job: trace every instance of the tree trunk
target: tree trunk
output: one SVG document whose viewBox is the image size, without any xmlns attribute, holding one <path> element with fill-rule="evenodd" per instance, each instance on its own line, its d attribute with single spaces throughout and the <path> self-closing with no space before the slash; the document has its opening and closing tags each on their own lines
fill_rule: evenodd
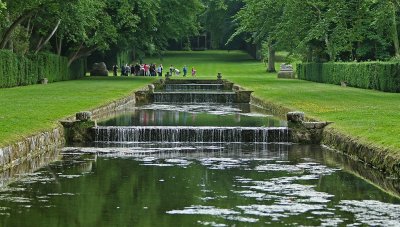
<svg viewBox="0 0 400 227">
<path fill-rule="evenodd" d="M 392 20 L 392 29 L 391 27 L 392 33 L 392 37 L 395 50 L 395 57 L 400 57 L 399 39 L 398 36 L 397 22 L 396 17 L 396 7 L 393 2 L 392 5 L 392 10 L 391 14 Z"/>
<path fill-rule="evenodd" d="M 133 56 L 133 61 L 137 62 L 136 61 L 136 58 L 137 60 L 136 55 L 136 47 L 134 47 L 132 52 Z"/>
<path fill-rule="evenodd" d="M 72 63 L 72 62 L 76 60 L 79 53 L 83 45 L 83 43 L 81 43 L 78 49 L 74 54 L 75 55 L 72 55 L 69 59 L 68 65 L 69 67 Z"/>
<path fill-rule="evenodd" d="M 96 50 L 97 48 L 98 47 L 86 48 L 82 49 L 83 45 L 84 44 L 81 44 L 77 51 L 76 51 L 74 55 L 69 58 L 68 67 L 76 60 L 80 58 L 90 56 L 92 52 Z"/>
<path fill-rule="evenodd" d="M 276 72 L 275 65 L 276 56 L 275 55 L 275 49 L 272 44 L 269 44 L 268 47 L 268 65 L 267 72 Z"/>
<path fill-rule="evenodd" d="M 36 49 L 38 49 L 41 45 L 43 41 L 43 37 L 40 37 L 38 44 L 36 45 Z M 36 52 L 35 53 L 36 55 Z"/>
<path fill-rule="evenodd" d="M 324 39 L 326 47 L 326 49 L 330 59 L 329 60 L 331 61 L 335 61 L 336 60 L 333 52 L 331 49 L 331 46 L 330 46 L 328 34 L 325 34 L 325 38 Z"/>
<path fill-rule="evenodd" d="M 57 31 L 59 26 L 61 22 L 61 19 L 59 19 L 56 25 L 53 30 L 49 35 L 46 40 L 39 45 L 36 50 L 35 53 L 36 54 L 45 46 L 54 35 L 56 31 Z"/>
<path fill-rule="evenodd" d="M 56 37 L 56 45 L 57 49 L 57 53 L 60 57 L 62 50 L 62 46 L 63 38 L 62 36 L 59 38 Z"/>
<path fill-rule="evenodd" d="M 5 31 L 0 43 L 0 49 L 4 49 L 11 36 L 13 31 L 17 28 L 17 26 L 32 15 L 34 11 L 32 10 L 25 13 L 23 14 L 16 19 L 6 31 Z"/>
</svg>

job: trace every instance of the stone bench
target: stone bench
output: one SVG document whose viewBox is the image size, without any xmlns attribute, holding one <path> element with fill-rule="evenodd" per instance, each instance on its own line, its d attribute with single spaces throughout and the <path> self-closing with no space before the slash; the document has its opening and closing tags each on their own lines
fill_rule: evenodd
<svg viewBox="0 0 400 227">
<path fill-rule="evenodd" d="M 294 79 L 295 78 L 293 69 L 292 65 L 288 64 L 282 64 L 280 68 L 280 71 L 278 73 L 278 78 L 290 79 Z"/>
</svg>

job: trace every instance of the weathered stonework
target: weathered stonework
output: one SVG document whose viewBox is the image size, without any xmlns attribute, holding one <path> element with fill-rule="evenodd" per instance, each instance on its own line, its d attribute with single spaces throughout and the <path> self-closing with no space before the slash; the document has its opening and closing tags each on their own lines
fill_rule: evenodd
<svg viewBox="0 0 400 227">
<path fill-rule="evenodd" d="M 0 148 L 0 171 L 9 171 L 10 168 L 14 168 L 25 161 L 30 160 L 41 155 L 57 150 L 64 146 L 66 141 L 63 127 L 60 123 L 56 128 L 28 137 L 10 145 Z M 129 104 L 135 104 L 135 94 L 131 93 L 130 95 L 120 99 L 91 110 L 90 111 L 92 119 L 100 119 L 114 113 Z M 64 121 L 71 121 L 75 120 L 76 116 L 72 116 L 65 119 Z"/>
<path fill-rule="evenodd" d="M 99 62 L 101 63 L 94 63 L 94 64 L 91 71 L 90 70 L 90 75 L 93 76 L 108 76 L 108 72 L 106 64 L 103 62 Z"/>
<path fill-rule="evenodd" d="M 44 132 L 34 136 L 28 137 L 18 142 L 8 146 L 0 148 L 0 170 L 4 170 L 18 165 L 25 160 L 36 156 L 51 150 L 57 149 L 63 146 L 65 142 L 63 130 L 62 126 L 58 126 L 58 127 L 52 130 Z"/>
<path fill-rule="evenodd" d="M 239 90 L 234 92 L 236 92 L 236 103 L 250 103 L 252 91 Z"/>
<path fill-rule="evenodd" d="M 330 122 L 304 122 L 305 114 L 302 112 L 289 112 L 287 115 L 288 126 L 292 131 L 292 142 L 296 143 L 307 144 L 321 144 L 324 129 Z"/>
<path fill-rule="evenodd" d="M 347 155 L 353 159 L 359 161 L 361 161 L 389 175 L 399 178 L 400 176 L 400 155 L 395 155 L 397 152 L 382 148 L 373 146 L 360 141 L 356 138 L 345 135 L 329 127 L 323 131 L 321 144 L 334 149 L 343 154 Z M 253 96 L 252 95 L 251 104 L 258 106 L 267 110 L 276 116 L 285 117 L 286 113 L 291 111 L 289 108 L 266 101 Z M 317 121 L 314 119 L 305 117 L 305 120 L 312 121 Z"/>
<path fill-rule="evenodd" d="M 390 175 L 397 178 L 400 177 L 400 155 L 393 155 L 397 152 L 391 151 L 388 149 L 378 147 L 368 144 L 362 142 L 355 138 L 348 136 L 336 131 L 333 129 L 329 129 L 324 132 L 322 143 L 326 145 L 339 151 L 355 159 L 363 162 L 379 170 L 385 172 L 387 177 Z"/>
<path fill-rule="evenodd" d="M 280 71 L 278 74 L 278 78 L 285 79 L 295 79 L 295 75 L 293 71 Z"/>
<path fill-rule="evenodd" d="M 96 126 L 95 122 L 91 120 L 86 120 L 84 121 L 78 120 L 76 121 L 61 121 L 62 126 L 63 124 L 66 141 L 68 144 L 75 143 L 83 143 L 89 141 L 93 141 L 93 136 L 90 129 Z"/>
<path fill-rule="evenodd" d="M 90 121 L 92 118 L 92 113 L 89 111 L 82 111 L 84 112 L 80 112 L 76 113 L 75 118 L 76 116 L 76 120 L 81 121 Z"/>
</svg>

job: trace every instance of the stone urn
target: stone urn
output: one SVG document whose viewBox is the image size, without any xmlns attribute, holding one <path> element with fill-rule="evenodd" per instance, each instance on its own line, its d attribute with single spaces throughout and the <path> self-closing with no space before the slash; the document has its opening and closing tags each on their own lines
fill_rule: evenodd
<svg viewBox="0 0 400 227">
<path fill-rule="evenodd" d="M 48 84 L 48 79 L 47 78 L 43 78 L 40 80 L 40 84 L 45 84 L 43 85 Z"/>
<path fill-rule="evenodd" d="M 168 71 L 165 75 L 166 81 L 170 80 L 171 75 Z"/>
<path fill-rule="evenodd" d="M 217 79 L 220 80 L 222 79 L 222 73 L 219 72 L 217 75 Z"/>
</svg>

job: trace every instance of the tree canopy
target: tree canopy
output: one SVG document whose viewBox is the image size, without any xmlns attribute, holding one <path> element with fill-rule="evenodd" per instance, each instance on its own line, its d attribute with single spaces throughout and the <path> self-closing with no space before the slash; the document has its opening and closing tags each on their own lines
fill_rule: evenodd
<svg viewBox="0 0 400 227">
<path fill-rule="evenodd" d="M 308 61 L 350 61 L 385 60 L 400 57 L 398 26 L 400 11 L 400 0 L 282 0 L 278 1 L 268 0 L 95 0 L 0 0 L 0 49 L 8 49 L 21 54 L 29 53 L 50 52 L 69 57 L 71 63 L 77 59 L 87 56 L 96 51 L 104 52 L 110 49 L 119 50 L 131 49 L 141 53 L 155 53 L 167 48 L 172 41 L 178 42 L 200 34 L 207 34 L 212 49 L 224 48 L 235 49 L 242 48 L 236 40 L 243 40 L 251 43 L 268 45 L 268 52 L 274 53 L 275 49 L 285 50 L 297 55 Z"/>
<path fill-rule="evenodd" d="M 398 24 L 400 5 L 398 0 L 307 0 L 303 1 L 293 0 L 272 1 L 268 0 L 244 0 L 245 5 L 235 16 L 238 26 L 234 35 L 245 33 L 252 42 L 264 42 L 276 44 L 278 48 L 302 55 L 304 60 L 317 61 L 342 61 L 383 60 L 399 56 L 399 49 Z"/>
<path fill-rule="evenodd" d="M 68 1 L 60 0 L 0 0 L 0 49 L 9 49 L 18 53 L 36 53 L 43 51 L 55 53 L 69 57 L 71 63 L 76 59 L 90 55 L 93 51 L 105 51 L 113 47 L 135 49 L 145 52 L 152 52 L 166 48 L 169 41 L 198 34 L 200 26 L 198 18 L 204 7 L 200 0 L 172 0 L 168 1 L 156 0 L 72 0 Z"/>
</svg>

